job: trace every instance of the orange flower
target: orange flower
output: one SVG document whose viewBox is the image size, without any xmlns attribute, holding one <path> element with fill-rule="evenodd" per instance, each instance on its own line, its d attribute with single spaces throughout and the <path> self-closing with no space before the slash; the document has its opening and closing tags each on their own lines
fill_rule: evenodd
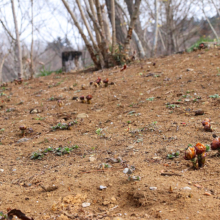
<svg viewBox="0 0 220 220">
<path fill-rule="evenodd" d="M 202 154 L 202 153 L 206 152 L 206 146 L 200 143 L 197 143 L 195 147 L 196 153 L 198 155 Z"/>
<path fill-rule="evenodd" d="M 188 148 L 185 152 L 185 157 L 183 157 L 187 160 L 191 160 L 195 158 L 196 156 L 196 151 L 194 147 L 188 147 Z"/>
</svg>

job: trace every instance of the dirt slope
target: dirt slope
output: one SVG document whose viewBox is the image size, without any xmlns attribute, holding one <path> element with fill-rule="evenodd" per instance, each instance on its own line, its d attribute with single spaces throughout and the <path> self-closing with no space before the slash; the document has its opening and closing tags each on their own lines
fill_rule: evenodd
<svg viewBox="0 0 220 220">
<path fill-rule="evenodd" d="M 219 99 L 208 97 L 219 93 L 220 71 L 220 52 L 217 48 L 209 51 L 203 51 L 143 61 L 136 61 L 124 71 L 120 72 L 120 68 L 108 69 L 102 72 L 70 73 L 39 78 L 24 82 L 20 85 L 9 84 L 6 88 L 2 88 L 0 100 L 2 104 L 0 123 L 0 136 L 1 140 L 0 151 L 0 210 L 7 214 L 7 209 L 19 209 L 28 216 L 37 219 L 121 219 L 164 219 L 218 219 L 220 202 L 219 189 L 220 158 L 216 157 L 214 151 L 208 152 L 207 161 L 205 167 L 194 171 L 190 162 L 183 159 L 184 155 L 184 149 L 190 144 L 194 145 L 198 142 L 209 145 L 213 139 L 212 134 L 219 134 L 220 128 Z M 47 148 L 70 147 L 75 145 L 79 146 L 68 154 L 59 156 L 52 152 L 48 152 L 41 160 L 30 160 L 31 154 Z M 89 85 L 90 81 L 96 80 L 99 76 L 103 79 L 108 78 L 117 85 L 98 88 Z M 93 96 L 92 103 L 88 104 L 75 101 L 73 97 L 89 94 Z M 201 123 L 204 118 L 211 118 L 214 132 L 205 132 Z M 71 130 L 50 130 L 59 123 L 74 123 Z M 122 172 L 127 167 L 135 166 L 134 172 L 130 175 L 140 179 L 128 181 L 128 176 Z M 34 132 L 26 132 L 24 140 L 18 127 L 24 124 Z M 180 156 L 171 160 L 167 158 L 167 154 L 180 150 Z M 205 115 L 195 116 L 194 111 L 200 109 L 205 110 Z M 57 104 L 57 99 L 62 99 L 63 105 L 60 109 Z M 86 118 L 76 117 L 81 113 L 87 114 Z M 161 175 L 161 172 L 166 172 L 179 175 Z M 86 86 L 86 90 L 81 90 L 82 83 Z M 100 191 L 100 185 L 108 187 Z M 86 203 L 90 203 L 89 207 L 82 207 Z M 34 109 L 33 114 L 29 112 Z"/>
</svg>

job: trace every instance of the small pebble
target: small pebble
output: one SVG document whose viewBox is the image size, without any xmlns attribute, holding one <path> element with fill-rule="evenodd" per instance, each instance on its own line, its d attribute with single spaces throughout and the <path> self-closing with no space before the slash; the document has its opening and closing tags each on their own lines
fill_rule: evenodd
<svg viewBox="0 0 220 220">
<path fill-rule="evenodd" d="M 82 206 L 83 208 L 91 206 L 90 205 L 90 203 L 84 202 L 86 203 L 82 203 Z"/>
<path fill-rule="evenodd" d="M 186 190 L 191 190 L 191 188 L 189 187 L 184 187 L 181 189 Z"/>
</svg>

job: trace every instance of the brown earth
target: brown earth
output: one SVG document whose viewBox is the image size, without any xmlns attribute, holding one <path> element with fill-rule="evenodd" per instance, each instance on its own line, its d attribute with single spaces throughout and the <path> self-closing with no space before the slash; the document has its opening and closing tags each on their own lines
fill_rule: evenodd
<svg viewBox="0 0 220 220">
<path fill-rule="evenodd" d="M 184 160 L 184 149 L 190 144 L 194 145 L 198 142 L 205 144 L 210 144 L 213 138 L 211 134 L 220 132 L 220 115 L 219 111 L 220 99 L 208 97 L 219 93 L 220 86 L 220 53 L 218 49 L 209 50 L 142 61 L 136 61 L 124 71 L 120 72 L 120 67 L 96 72 L 67 73 L 38 78 L 24 82 L 20 85 L 10 84 L 6 89 L 2 88 L 1 95 L 0 150 L 0 211 L 6 212 L 10 209 L 19 209 L 29 217 L 36 219 L 109 219 L 148 219 L 218 219 L 220 212 L 219 168 L 220 158 L 216 157 L 216 151 L 208 152 L 206 167 L 193 171 L 191 162 Z M 68 154 L 58 156 L 49 151 L 41 160 L 30 160 L 32 153 L 49 147 L 53 148 L 79 145 Z M 88 82 L 96 80 L 99 76 L 117 84 L 106 87 L 97 88 L 90 86 Z M 64 123 L 75 122 L 71 130 L 60 130 L 52 131 L 51 127 L 59 122 Z M 75 101 L 72 97 L 89 94 L 93 96 L 92 103 L 88 104 Z M 211 118 L 214 132 L 205 132 L 201 123 L 204 118 Z M 127 167 L 135 166 L 134 172 L 130 176 L 136 176 L 139 180 L 128 180 L 128 176 L 122 172 Z M 24 140 L 18 127 L 24 124 L 34 132 L 26 132 Z M 167 159 L 167 154 L 180 150 L 180 156 L 173 159 Z M 194 111 L 200 109 L 204 110 L 206 114 L 196 116 Z M 87 113 L 87 118 L 76 118 L 79 113 Z M 63 100 L 63 105 L 60 109 L 57 104 L 57 99 Z M 81 207 L 84 202 L 90 203 L 89 207 Z M 85 84 L 86 90 L 81 90 L 81 84 Z M 100 191 L 100 185 L 108 187 Z M 168 175 L 160 174 L 168 171 Z M 150 187 L 158 187 L 152 191 Z M 106 162 L 112 167 L 107 168 Z M 29 113 L 34 108 L 33 114 Z M 114 160 L 119 157 L 120 161 Z"/>
</svg>

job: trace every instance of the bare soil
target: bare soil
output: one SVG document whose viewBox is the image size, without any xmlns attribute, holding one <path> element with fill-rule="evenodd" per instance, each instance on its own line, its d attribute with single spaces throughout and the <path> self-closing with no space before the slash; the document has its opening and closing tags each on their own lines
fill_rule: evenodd
<svg viewBox="0 0 220 220">
<path fill-rule="evenodd" d="M 218 219 L 220 212 L 220 192 L 219 187 L 220 179 L 219 172 L 220 158 L 216 156 L 216 151 L 208 152 L 205 167 L 198 170 L 194 170 L 190 161 L 184 160 L 184 150 L 190 144 L 194 145 L 198 142 L 209 145 L 213 139 L 212 134 L 219 135 L 220 127 L 219 98 L 209 98 L 210 95 L 219 94 L 220 84 L 220 53 L 218 49 L 200 51 L 189 54 L 179 54 L 166 57 L 134 62 L 124 71 L 120 71 L 120 67 L 95 72 L 85 71 L 60 74 L 55 74 L 26 81 L 19 85 L 11 83 L 5 88 L 1 88 L 0 149 L 0 211 L 6 212 L 10 209 L 19 209 L 29 217 L 36 219 L 152 219 Z M 59 156 L 52 152 L 48 152 L 42 159 L 31 159 L 32 153 L 42 151 L 47 148 L 70 147 L 76 145 L 80 147 L 67 154 Z M 95 81 L 99 76 L 103 79 L 107 78 L 116 85 L 102 86 L 98 88 L 89 85 L 90 81 Z M 211 118 L 214 132 L 205 132 L 201 123 L 204 118 Z M 92 104 L 82 103 L 71 98 L 89 94 L 93 95 Z M 50 128 L 60 123 L 74 122 L 71 130 L 54 130 Z M 123 173 L 124 168 L 136 167 L 130 177 L 135 176 L 138 180 L 128 180 L 128 175 Z M 33 133 L 27 132 L 23 138 L 19 128 L 22 124 L 33 129 Z M 168 159 L 167 154 L 180 151 L 179 157 Z M 195 111 L 199 109 L 204 110 L 204 115 L 195 116 Z M 64 106 L 58 107 L 57 100 L 62 100 Z M 80 113 L 85 113 L 83 118 L 79 117 Z M 86 90 L 80 89 L 83 83 Z M 101 190 L 99 186 L 108 187 Z"/>
</svg>

